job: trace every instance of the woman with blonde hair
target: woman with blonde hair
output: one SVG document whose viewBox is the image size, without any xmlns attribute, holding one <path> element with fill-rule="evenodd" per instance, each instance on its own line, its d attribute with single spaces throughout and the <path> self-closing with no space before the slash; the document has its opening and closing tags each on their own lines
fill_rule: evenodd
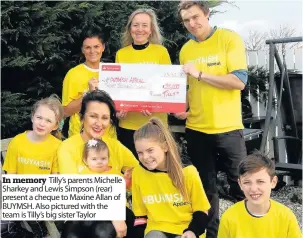
<svg viewBox="0 0 303 238">
<path fill-rule="evenodd" d="M 177 145 L 169 131 L 158 118 L 153 118 L 134 133 L 134 137 L 135 147 L 138 154 L 140 165 L 133 170 L 132 179 L 132 189 L 133 211 L 136 217 L 135 226 L 138 234 L 141 230 L 142 235 L 139 237 L 152 238 L 193 238 L 204 237 L 205 230 L 208 222 L 208 211 L 210 206 L 197 171 L 195 167 L 189 163 L 182 163 Z"/>
<path fill-rule="evenodd" d="M 116 63 L 131 63 L 138 64 L 142 63 L 147 64 L 171 64 L 170 56 L 166 48 L 162 44 L 162 37 L 155 12 L 151 9 L 136 9 L 129 17 L 125 30 L 122 35 L 121 43 L 123 48 L 118 51 L 116 55 Z M 157 116 L 167 126 L 167 113 L 151 112 L 147 110 L 142 110 L 141 112 L 119 111 L 117 115 L 120 120 L 119 123 L 119 132 L 118 139 L 129 149 L 136 155 L 136 153 L 133 141 L 133 136 L 134 132 L 151 118 L 151 116 Z"/>
</svg>

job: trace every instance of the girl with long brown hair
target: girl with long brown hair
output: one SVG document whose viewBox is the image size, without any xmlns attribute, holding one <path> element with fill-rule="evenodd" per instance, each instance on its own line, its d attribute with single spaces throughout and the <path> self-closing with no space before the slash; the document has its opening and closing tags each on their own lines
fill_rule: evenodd
<svg viewBox="0 0 303 238">
<path fill-rule="evenodd" d="M 191 238 L 200 237 L 204 233 L 207 226 L 208 218 L 207 214 L 210 206 L 197 171 L 193 165 L 182 163 L 178 147 L 172 136 L 168 130 L 158 118 L 151 118 L 147 123 L 137 130 L 134 134 L 134 142 L 141 166 L 135 168 L 132 175 L 133 180 L 132 185 L 133 210 L 136 217 L 135 225 L 138 231 L 144 232 L 145 238 L 159 237 L 168 238 L 174 237 Z"/>
</svg>

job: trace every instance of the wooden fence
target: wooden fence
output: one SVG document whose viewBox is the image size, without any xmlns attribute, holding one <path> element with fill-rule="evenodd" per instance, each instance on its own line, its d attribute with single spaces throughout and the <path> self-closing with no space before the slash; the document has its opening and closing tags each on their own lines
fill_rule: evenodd
<svg viewBox="0 0 303 238">
<path fill-rule="evenodd" d="M 286 60 L 287 68 L 290 69 L 294 70 L 303 71 L 303 65 L 302 67 L 303 61 L 303 48 L 299 48 L 295 49 L 286 49 L 285 60 Z M 257 51 L 248 51 L 246 52 L 247 56 L 247 64 L 250 66 L 264 66 L 267 70 L 269 66 L 269 55 L 268 50 L 259 50 Z M 282 61 L 282 55 L 281 50 L 280 48 L 279 53 Z M 278 70 L 277 64 L 275 62 L 275 71 Z"/>
</svg>

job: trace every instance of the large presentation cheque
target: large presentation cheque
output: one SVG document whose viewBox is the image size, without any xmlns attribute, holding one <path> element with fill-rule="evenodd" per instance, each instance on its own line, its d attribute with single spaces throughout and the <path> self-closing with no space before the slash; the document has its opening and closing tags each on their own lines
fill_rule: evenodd
<svg viewBox="0 0 303 238">
<path fill-rule="evenodd" d="M 138 111 L 147 110 L 151 112 L 164 112 L 173 113 L 186 111 L 186 97 L 187 77 L 180 65 L 168 65 L 146 64 L 120 64 L 100 63 L 99 72 L 99 88 L 109 93 L 114 101 L 117 110 L 134 111 Z"/>
</svg>

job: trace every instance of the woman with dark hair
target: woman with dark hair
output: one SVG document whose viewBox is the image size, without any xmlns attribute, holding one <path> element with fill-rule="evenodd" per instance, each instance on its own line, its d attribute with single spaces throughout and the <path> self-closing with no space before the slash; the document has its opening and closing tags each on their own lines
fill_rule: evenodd
<svg viewBox="0 0 303 238">
<path fill-rule="evenodd" d="M 82 160 L 82 156 L 84 145 L 87 141 L 94 138 L 99 139 L 101 138 L 108 146 L 112 158 L 110 162 L 110 165 L 117 170 L 123 172 L 128 168 L 132 168 L 138 165 L 138 162 L 132 153 L 115 138 L 104 137 L 105 131 L 111 126 L 115 129 L 118 123 L 114 103 L 110 96 L 105 91 L 99 90 L 95 90 L 88 93 L 83 97 L 80 113 L 80 117 L 82 124 L 82 129 L 80 133 L 76 134 L 62 142 L 58 150 L 58 165 L 60 174 L 78 174 L 83 172 L 83 170 L 87 169 Z"/>
<path fill-rule="evenodd" d="M 102 35 L 98 31 L 94 29 L 90 29 L 84 34 L 82 46 L 82 53 L 85 59 L 85 62 L 80 64 L 73 68 L 69 70 L 65 77 L 63 82 L 62 99 L 62 103 L 64 107 L 64 113 L 66 117 L 70 117 L 69 126 L 68 137 L 76 134 L 80 132 L 81 126 L 79 114 L 81 104 L 83 97 L 86 92 L 90 92 L 98 88 L 99 66 L 100 61 L 105 48 L 104 39 Z M 116 135 L 115 131 L 111 131 L 108 135 L 115 137 Z"/>
<path fill-rule="evenodd" d="M 118 120 L 116 116 L 116 112 L 113 101 L 109 95 L 104 91 L 96 90 L 88 93 L 83 97 L 80 112 L 80 117 L 82 124 L 82 129 L 80 133 L 76 134 L 62 142 L 58 150 L 58 168 L 60 174 L 86 174 L 85 170 L 88 170 L 87 174 L 89 174 L 89 170 L 82 160 L 84 144 L 91 139 L 101 139 L 107 144 L 111 158 L 108 165 L 112 167 L 114 170 L 124 172 L 128 169 L 135 168 L 138 164 L 138 162 L 132 153 L 115 138 L 108 137 L 104 137 L 104 134 L 111 125 L 114 129 L 117 126 Z M 132 232 L 128 230 L 132 228 L 133 222 L 132 221 L 133 214 L 127 207 L 127 221 L 114 221 L 110 222 L 94 221 L 90 226 L 86 227 L 86 224 L 72 221 L 66 224 L 63 233 L 65 234 L 66 230 L 73 230 L 72 227 L 80 227 L 79 223 L 83 229 L 78 229 L 79 233 L 75 232 L 74 237 L 84 237 L 83 233 L 85 229 L 94 234 L 90 237 L 106 237 L 108 238 L 125 237 L 127 232 L 129 238 Z"/>
</svg>

